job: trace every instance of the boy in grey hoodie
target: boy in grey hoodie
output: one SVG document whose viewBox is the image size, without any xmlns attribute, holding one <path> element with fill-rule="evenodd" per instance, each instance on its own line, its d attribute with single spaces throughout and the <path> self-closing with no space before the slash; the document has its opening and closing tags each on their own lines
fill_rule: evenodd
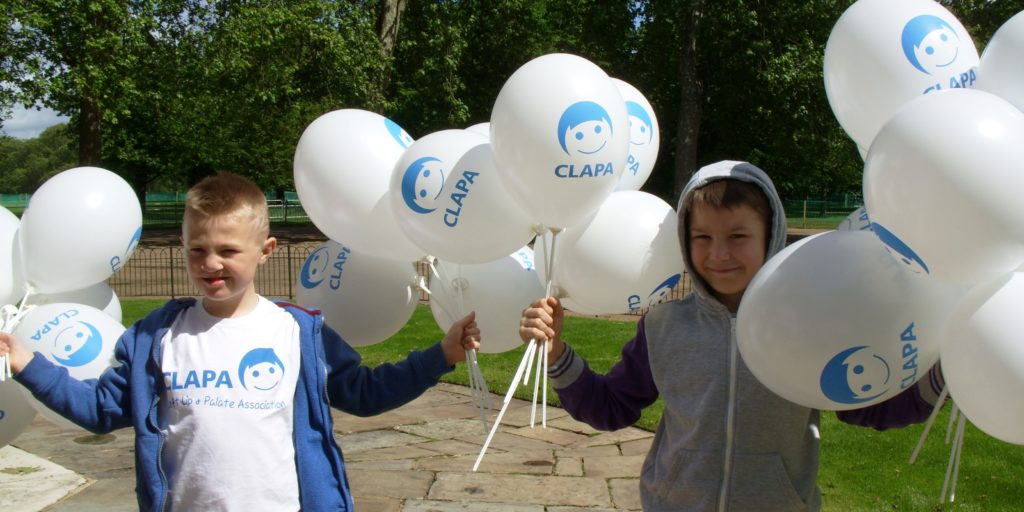
<svg viewBox="0 0 1024 512">
<path fill-rule="evenodd" d="M 821 505 L 821 493 L 817 485 L 820 411 L 794 404 L 772 393 L 755 378 L 739 356 L 735 333 L 735 315 L 746 287 L 765 261 L 785 246 L 786 221 L 781 202 L 770 178 L 756 166 L 745 162 L 723 161 L 701 168 L 684 188 L 678 207 L 680 244 L 686 270 L 693 278 L 693 293 L 682 299 L 654 306 L 638 323 L 636 336 L 622 348 L 621 359 L 606 375 L 597 375 L 561 338 L 563 310 L 556 297 L 541 298 L 524 311 L 520 329 L 522 340 L 549 339 L 549 375 L 565 409 L 575 418 L 603 431 L 623 428 L 638 421 L 641 411 L 662 395 L 666 407 L 641 472 L 640 492 L 645 511 L 817 511 Z M 879 406 L 839 415 L 845 422 L 882 429 L 926 420 L 941 389 L 940 372 L 933 371 L 917 385 Z"/>
</svg>

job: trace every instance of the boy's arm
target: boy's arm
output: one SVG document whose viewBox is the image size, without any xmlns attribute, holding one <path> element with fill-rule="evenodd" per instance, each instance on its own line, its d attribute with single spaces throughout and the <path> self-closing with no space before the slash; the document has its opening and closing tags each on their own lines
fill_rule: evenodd
<svg viewBox="0 0 1024 512">
<path fill-rule="evenodd" d="M 395 363 L 384 363 L 372 369 L 361 364 L 361 356 L 334 331 L 325 325 L 322 330 L 326 362 L 328 366 L 327 389 L 331 406 L 348 413 L 360 416 L 369 416 L 381 413 L 402 405 L 416 398 L 429 388 L 437 383 L 441 376 L 452 369 L 447 362 L 440 343 L 435 344 L 423 351 L 412 351 L 405 360 Z"/>
<path fill-rule="evenodd" d="M 130 426 L 130 403 L 128 382 L 134 345 L 126 341 L 133 338 L 135 325 L 120 337 L 114 348 L 115 364 L 101 374 L 99 378 L 81 381 L 71 377 L 66 368 L 54 364 L 37 352 L 14 378 L 29 390 L 35 398 L 51 409 L 78 425 L 94 433 L 106 433 L 116 429 Z"/>
<path fill-rule="evenodd" d="M 558 360 L 550 366 L 548 374 L 565 409 L 576 419 L 601 430 L 614 430 L 633 425 L 640 417 L 642 409 L 653 403 L 659 396 L 651 371 L 648 357 L 644 323 L 642 318 L 638 323 L 636 336 L 622 347 L 620 359 L 606 375 L 600 375 L 591 370 L 585 361 L 568 344 Z"/>
<path fill-rule="evenodd" d="M 934 408 L 939 395 L 945 385 L 941 370 L 941 365 L 937 363 L 929 372 L 914 385 L 894 397 L 874 405 L 859 409 L 844 411 L 837 411 L 836 415 L 839 420 L 852 425 L 870 427 L 880 431 L 892 428 L 900 428 L 927 420 Z"/>
</svg>

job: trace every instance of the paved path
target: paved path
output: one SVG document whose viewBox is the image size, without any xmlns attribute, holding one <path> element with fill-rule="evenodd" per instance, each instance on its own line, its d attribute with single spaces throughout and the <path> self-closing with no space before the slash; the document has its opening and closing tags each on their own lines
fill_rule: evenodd
<svg viewBox="0 0 1024 512">
<path fill-rule="evenodd" d="M 640 510 L 637 478 L 653 434 L 634 428 L 601 433 L 572 419 L 561 409 L 548 407 L 548 429 L 529 427 L 531 403 L 514 399 L 477 473 L 471 470 L 486 435 L 468 388 L 442 383 L 411 403 L 393 411 L 369 418 L 358 418 L 334 411 L 336 436 L 345 454 L 350 482 L 359 512 L 562 512 Z M 31 427 L 9 446 L 0 449 L 0 510 L 92 512 L 136 511 L 134 488 L 133 433 L 125 429 L 106 436 L 94 436 L 84 431 L 57 426 L 38 416 Z M 492 421 L 503 398 L 495 395 L 488 421 Z"/>
</svg>

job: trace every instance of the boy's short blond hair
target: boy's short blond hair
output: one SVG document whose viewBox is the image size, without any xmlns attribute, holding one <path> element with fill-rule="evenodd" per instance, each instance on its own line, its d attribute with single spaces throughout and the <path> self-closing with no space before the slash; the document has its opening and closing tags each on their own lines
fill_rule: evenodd
<svg viewBox="0 0 1024 512">
<path fill-rule="evenodd" d="M 185 203 L 185 219 L 192 215 L 202 219 L 207 219 L 224 216 L 238 216 L 251 218 L 255 230 L 263 236 L 269 235 L 269 216 L 266 198 L 262 190 L 249 179 L 231 172 L 220 172 L 214 175 L 203 178 L 187 192 Z"/>
<path fill-rule="evenodd" d="M 710 182 L 694 190 L 684 199 L 683 206 L 686 212 L 686 220 L 688 225 L 694 210 L 698 206 L 705 206 L 717 209 L 731 209 L 742 206 L 747 206 L 753 209 L 762 221 L 765 228 L 766 242 L 770 241 L 773 212 L 772 207 L 764 191 L 760 186 L 755 183 L 743 180 L 727 178 L 722 178 Z M 689 225 L 684 228 L 689 234 Z"/>
</svg>

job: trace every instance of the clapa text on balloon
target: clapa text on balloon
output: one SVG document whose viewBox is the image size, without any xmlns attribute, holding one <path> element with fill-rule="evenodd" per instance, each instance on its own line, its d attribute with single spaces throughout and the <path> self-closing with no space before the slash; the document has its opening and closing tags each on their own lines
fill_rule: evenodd
<svg viewBox="0 0 1024 512">
<path fill-rule="evenodd" d="M 343 271 L 343 267 L 351 253 L 351 249 L 347 247 L 342 247 L 335 258 L 335 262 L 333 264 L 334 271 L 329 277 L 328 283 L 330 288 L 333 290 L 338 290 L 341 286 L 341 280 Z"/>
<path fill-rule="evenodd" d="M 949 89 L 960 88 L 973 88 L 977 77 L 976 72 L 976 68 L 972 68 L 968 71 L 960 74 L 949 77 Z M 937 82 L 923 91 L 923 95 L 935 91 L 943 90 L 942 83 Z"/>
<path fill-rule="evenodd" d="M 470 187 L 476 178 L 481 173 L 467 170 L 462 172 L 462 176 L 456 183 L 455 187 L 456 191 L 450 194 L 449 198 L 453 205 L 446 208 L 443 220 L 446 226 L 453 228 L 457 225 L 463 206 L 463 201 L 470 192 Z"/>
<path fill-rule="evenodd" d="M 913 331 L 914 327 L 914 323 L 912 321 L 900 335 L 900 342 L 902 346 L 901 352 L 903 363 L 902 367 L 903 371 L 903 377 L 901 383 L 901 389 L 905 389 L 916 382 L 918 373 L 918 369 L 917 360 L 918 350 L 914 343 L 918 339 Z"/>
<path fill-rule="evenodd" d="M 554 173 L 557 178 L 577 178 L 600 177 L 614 174 L 614 169 L 612 163 L 607 163 L 585 164 L 581 166 L 577 166 L 574 164 L 560 164 L 554 168 Z"/>
<path fill-rule="evenodd" d="M 45 323 L 42 328 L 36 330 L 31 339 L 35 341 L 40 341 L 43 336 L 61 325 L 61 321 L 69 319 L 78 315 L 79 311 L 76 309 L 70 309 L 57 315 Z"/>
</svg>

